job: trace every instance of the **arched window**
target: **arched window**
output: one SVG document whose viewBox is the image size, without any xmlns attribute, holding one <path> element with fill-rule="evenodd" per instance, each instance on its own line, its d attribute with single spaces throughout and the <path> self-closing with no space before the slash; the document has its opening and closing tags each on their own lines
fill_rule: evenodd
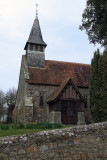
<svg viewBox="0 0 107 160">
<path fill-rule="evenodd" d="M 40 95 L 40 106 L 43 106 L 44 104 L 44 99 L 43 95 Z"/>
</svg>

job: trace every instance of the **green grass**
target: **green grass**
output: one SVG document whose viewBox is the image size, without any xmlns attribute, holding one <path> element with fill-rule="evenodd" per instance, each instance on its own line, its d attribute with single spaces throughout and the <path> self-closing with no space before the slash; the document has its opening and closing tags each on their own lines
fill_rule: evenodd
<svg viewBox="0 0 107 160">
<path fill-rule="evenodd" d="M 29 133 L 34 133 L 46 130 L 50 130 L 48 129 L 11 129 L 11 128 L 7 130 L 0 130 L 0 137 L 10 136 L 15 135 L 21 135 Z"/>
<path fill-rule="evenodd" d="M 0 137 L 10 136 L 15 135 L 21 135 L 29 133 L 34 133 L 42 131 L 57 129 L 65 128 L 69 127 L 68 128 L 71 126 L 66 126 L 61 124 L 55 123 L 54 124 L 50 123 L 43 123 L 39 124 L 35 124 L 21 125 L 18 126 L 13 124 L 7 125 L 9 124 L 4 124 L 0 125 Z"/>
</svg>

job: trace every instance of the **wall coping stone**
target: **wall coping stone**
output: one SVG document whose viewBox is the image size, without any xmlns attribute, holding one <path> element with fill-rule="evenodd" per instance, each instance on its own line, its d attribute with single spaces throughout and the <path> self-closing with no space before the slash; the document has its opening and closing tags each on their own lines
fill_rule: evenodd
<svg viewBox="0 0 107 160">
<path fill-rule="evenodd" d="M 78 126 L 76 126 L 68 128 L 60 129 L 45 131 L 43 131 L 31 134 L 28 133 L 28 134 L 14 136 L 0 137 L 0 144 L 4 144 L 4 145 L 20 142 L 24 143 L 25 142 L 28 140 L 29 140 L 33 138 L 36 140 L 34 141 L 41 141 L 41 142 L 45 141 L 49 141 L 50 138 L 51 140 L 53 136 L 53 141 L 57 136 L 57 140 L 59 137 L 59 139 L 63 139 L 64 137 L 68 138 L 67 137 L 75 136 L 76 137 L 81 136 L 82 133 L 89 134 L 89 130 L 91 133 L 91 131 L 95 131 L 100 129 L 101 130 L 105 128 L 106 130 L 107 126 L 107 122 L 103 122 L 101 123 L 96 123 L 88 125 Z"/>
</svg>

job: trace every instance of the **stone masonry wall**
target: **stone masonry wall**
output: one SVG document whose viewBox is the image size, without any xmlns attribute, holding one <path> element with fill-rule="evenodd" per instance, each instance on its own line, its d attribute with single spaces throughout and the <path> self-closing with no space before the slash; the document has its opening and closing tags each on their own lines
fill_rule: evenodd
<svg viewBox="0 0 107 160">
<path fill-rule="evenodd" d="M 37 133 L 32 134 L 28 134 L 21 136 L 16 136 L 0 138 L 0 160 L 53 160 L 103 160 L 107 160 L 107 122 L 103 123 L 93 124 L 85 126 L 80 126 L 69 128 L 64 129 L 49 131 L 45 131 Z"/>
<path fill-rule="evenodd" d="M 32 85 L 27 82 L 27 81 L 29 78 L 28 68 L 26 58 L 26 56 L 23 56 L 22 58 L 22 62 L 21 66 L 19 82 L 18 90 L 16 104 L 15 108 L 13 112 L 13 122 L 20 124 L 20 123 L 24 124 L 25 123 L 30 123 L 37 120 L 41 122 L 46 122 L 48 121 L 49 107 L 47 103 L 46 102 L 47 97 L 48 97 L 55 91 L 57 87 L 56 86 L 36 85 Z M 44 106 L 40 107 L 39 105 L 40 101 L 40 92 L 43 92 L 44 98 Z M 35 112 L 35 116 L 34 114 Z"/>
<path fill-rule="evenodd" d="M 81 87 L 78 88 L 81 93 L 83 96 L 83 97 L 87 99 L 87 108 L 85 108 L 85 113 L 86 123 L 93 123 L 93 120 L 90 109 L 90 102 L 89 98 L 90 100 L 89 88 L 79 88 Z"/>
<path fill-rule="evenodd" d="M 24 123 L 25 119 L 25 113 L 24 115 L 25 111 L 25 106 L 24 108 L 25 104 L 25 100 L 26 94 L 25 92 L 26 88 L 26 83 L 28 83 L 24 81 L 29 79 L 28 69 L 26 63 L 26 56 L 22 56 L 22 61 L 20 71 L 19 82 L 18 86 L 18 90 L 16 100 L 15 110 L 14 108 L 13 113 L 13 122 L 18 123 Z"/>
<path fill-rule="evenodd" d="M 24 100 L 24 96 L 25 92 L 24 94 L 25 88 L 25 73 L 24 75 L 25 65 L 24 66 L 25 57 L 23 56 L 22 55 L 22 59 L 20 71 L 19 81 L 17 95 L 16 99 L 16 103 L 15 107 L 13 111 L 13 122 L 17 123 L 17 120 L 20 114 L 21 113 L 23 113 L 19 111 L 22 110 L 24 105 L 23 100 L 24 102 L 23 98 Z"/>
<path fill-rule="evenodd" d="M 32 121 L 36 121 L 37 120 L 41 122 L 48 122 L 49 118 L 48 120 L 49 111 L 49 107 L 48 103 L 46 103 L 47 98 L 53 94 L 53 93 L 57 88 L 57 86 L 41 85 L 31 85 L 30 83 L 30 86 L 27 82 L 26 88 L 26 92 L 27 98 L 31 98 L 30 97 L 32 98 L 33 109 L 34 113 L 32 119 L 33 117 Z M 40 94 L 42 94 L 44 98 L 44 102 L 43 106 L 40 106 Z M 31 108 L 30 106 L 29 109 Z M 29 111 L 30 113 L 30 110 Z"/>
<path fill-rule="evenodd" d="M 57 90 L 58 86 L 42 85 L 33 85 L 26 83 L 26 94 L 27 98 L 28 98 L 32 97 L 33 101 L 32 103 L 34 108 L 33 108 L 35 115 L 33 115 L 33 117 L 31 119 L 33 118 L 33 121 L 36 121 L 37 120 L 41 122 L 45 122 L 50 121 L 49 118 L 49 107 L 48 103 L 46 103 L 47 98 L 49 97 Z M 88 104 L 88 108 L 85 109 L 86 113 L 85 112 L 86 118 L 87 118 L 89 123 L 92 123 L 92 118 L 90 112 L 89 108 L 90 109 L 89 105 Z M 79 88 L 79 89 L 83 96 L 84 96 L 84 94 L 89 96 L 89 90 L 86 88 Z M 40 107 L 39 105 L 40 101 L 40 94 L 42 91 L 44 98 L 44 106 Z M 29 112 L 30 114 L 30 110 L 28 110 L 27 114 Z M 29 117 L 28 114 L 27 117 Z M 30 109 L 31 107 L 28 108 Z M 88 98 L 89 100 L 89 97 Z"/>
<path fill-rule="evenodd" d="M 25 79 L 29 79 L 29 77 L 26 64 L 26 57 L 24 56 L 22 56 L 22 61 L 20 71 L 19 81 L 18 88 L 17 98 L 16 105 L 20 105 L 19 104 L 22 100 L 25 95 Z"/>
</svg>

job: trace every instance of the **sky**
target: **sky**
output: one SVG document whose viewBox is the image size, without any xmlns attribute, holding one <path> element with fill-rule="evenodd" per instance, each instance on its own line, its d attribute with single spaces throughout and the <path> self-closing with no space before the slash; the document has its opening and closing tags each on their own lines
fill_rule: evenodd
<svg viewBox="0 0 107 160">
<path fill-rule="evenodd" d="M 72 62 L 90 64 L 93 56 L 94 51 L 101 46 L 95 46 L 92 44 L 90 44 L 87 36 L 84 31 L 79 31 L 79 25 L 81 25 L 82 15 L 83 11 L 86 6 L 86 0 L 28 0 L 0 0 L 0 88 L 5 92 L 11 88 L 15 87 L 17 90 L 19 77 L 21 61 L 22 55 L 25 54 L 24 47 L 29 36 L 36 14 L 36 3 L 38 3 L 38 15 L 42 33 L 44 41 L 47 43 L 47 47 L 45 51 L 45 56 L 47 60 L 54 60 Z"/>
</svg>

